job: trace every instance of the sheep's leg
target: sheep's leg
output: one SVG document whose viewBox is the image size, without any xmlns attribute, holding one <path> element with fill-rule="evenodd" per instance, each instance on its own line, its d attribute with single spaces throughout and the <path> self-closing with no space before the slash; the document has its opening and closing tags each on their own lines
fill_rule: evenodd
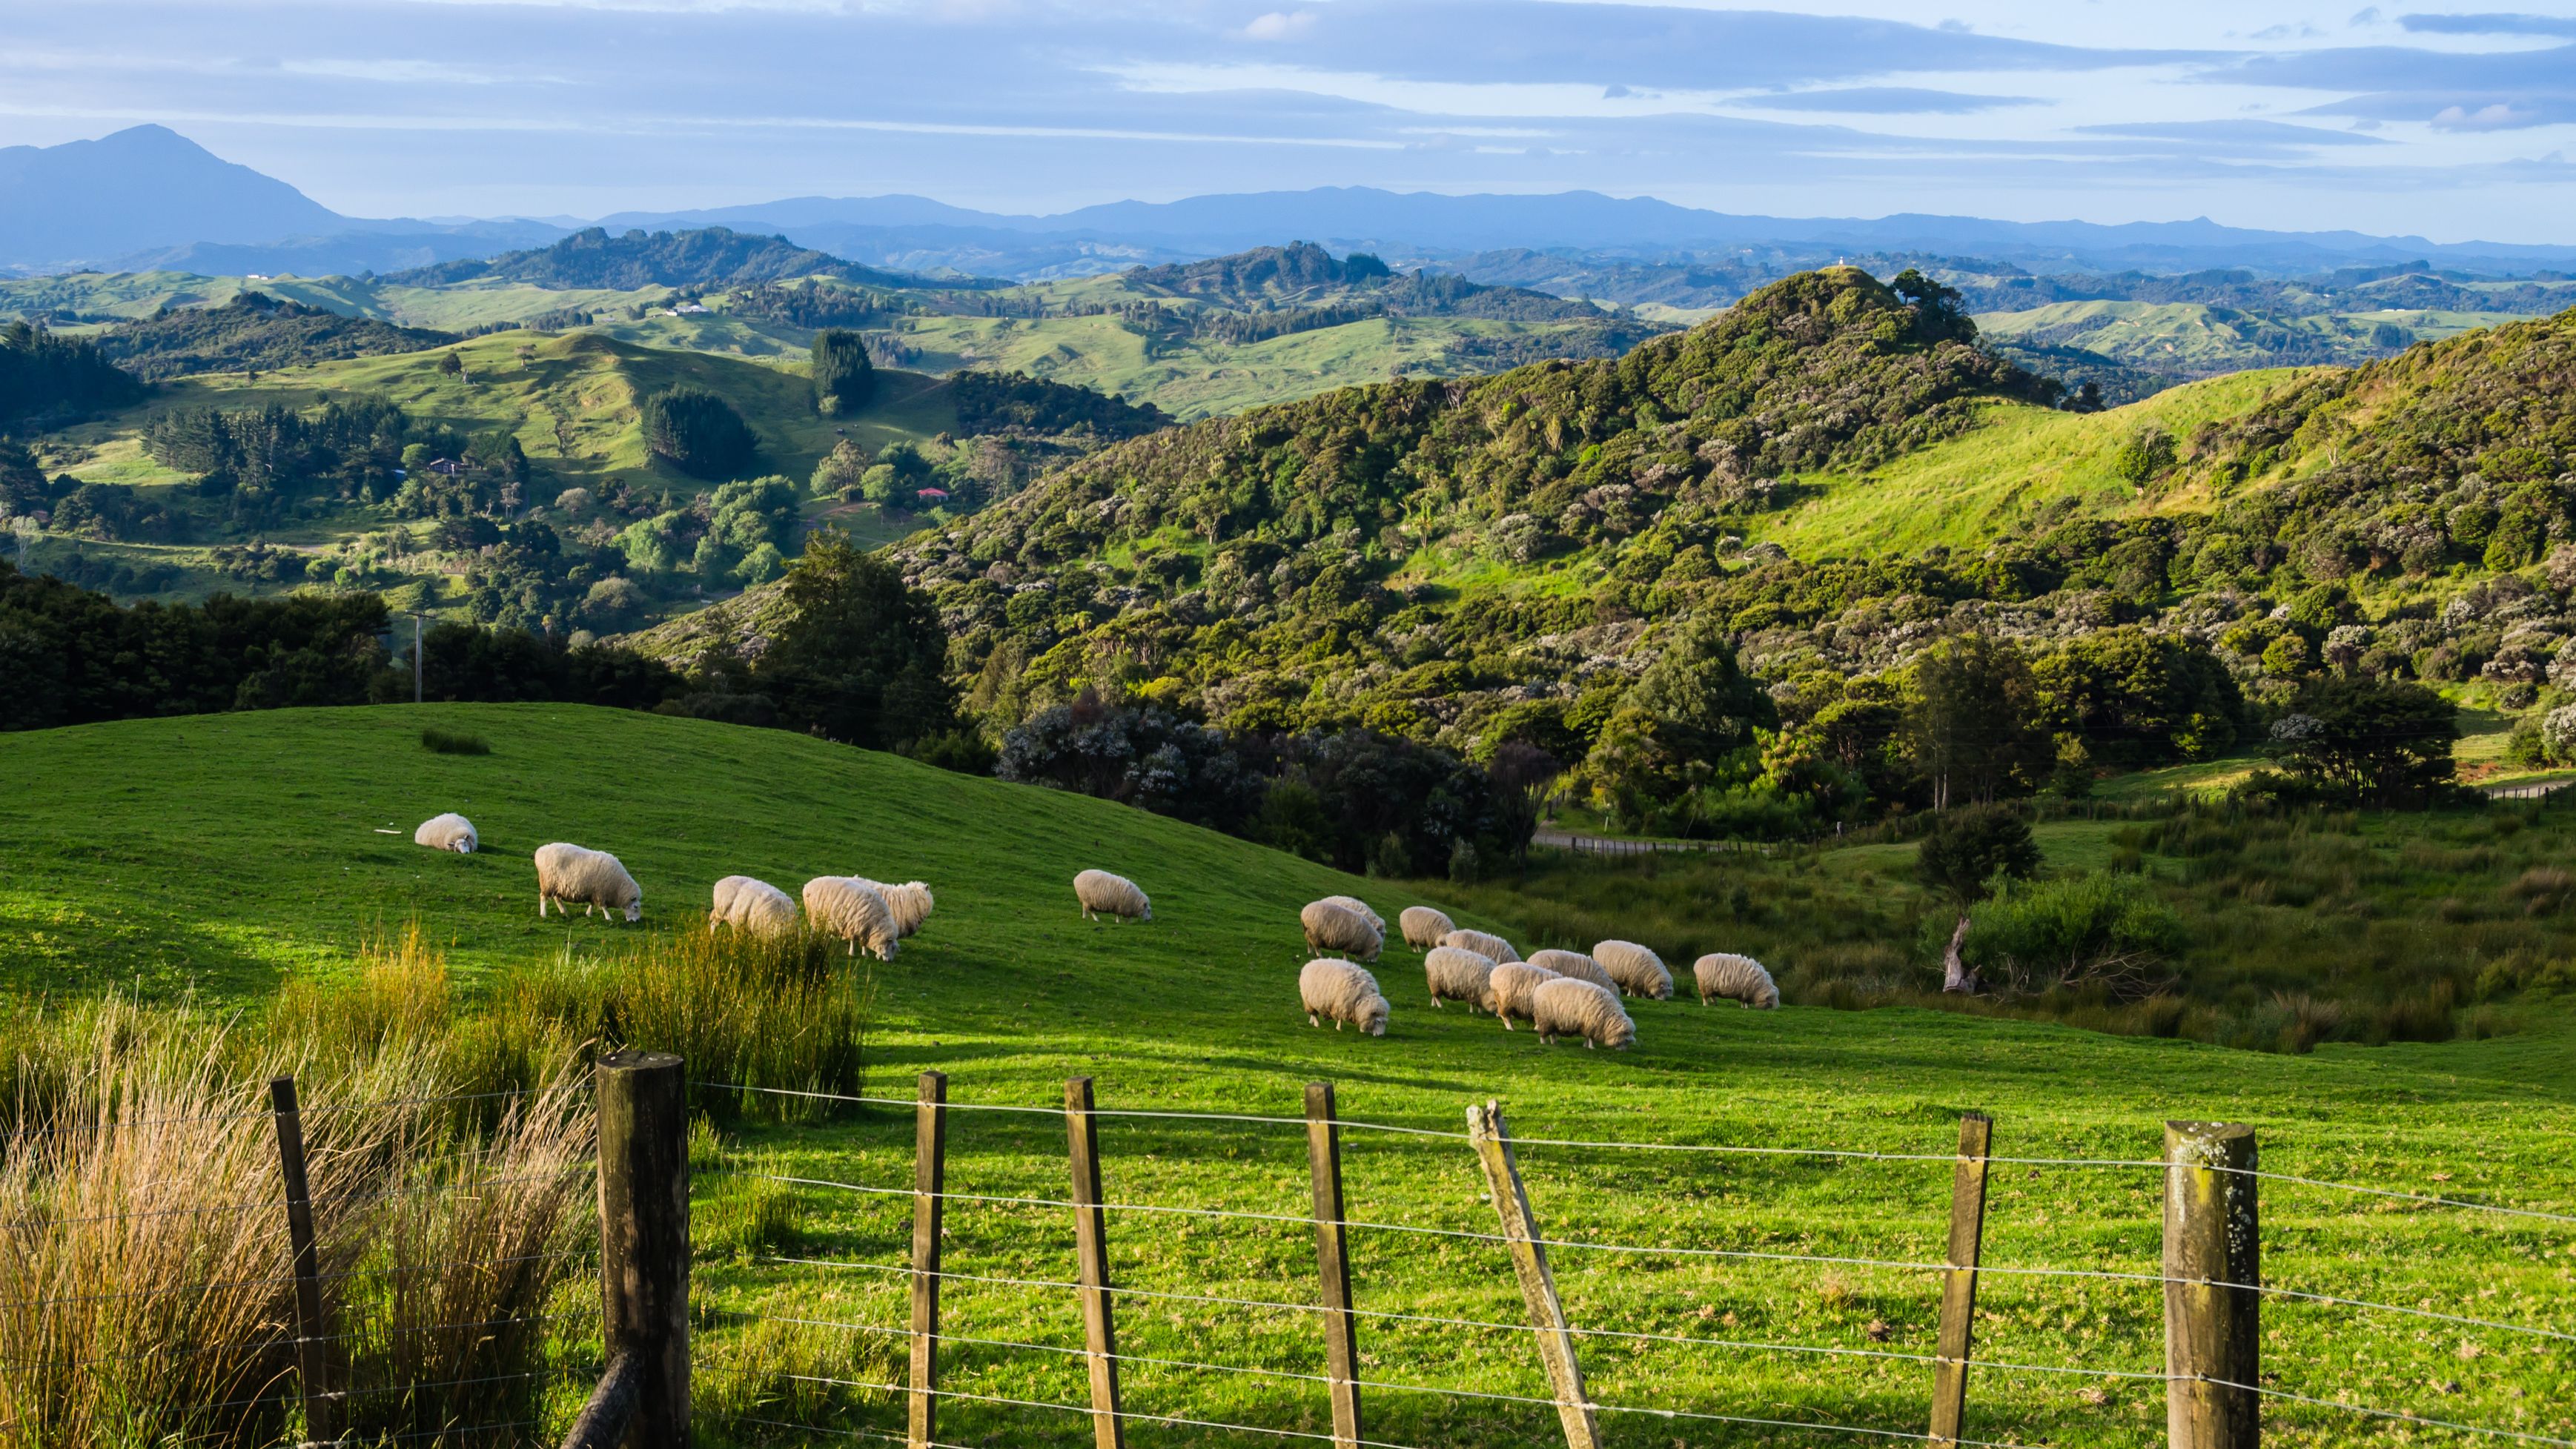
<svg viewBox="0 0 2576 1449">
<path fill-rule="evenodd" d="M 1585 1045 L 1587 1050 L 1594 1049 L 1597 1044 L 1594 1040 L 1587 1035 Z"/>
<path fill-rule="evenodd" d="M 1310 1011 L 1308 1014 L 1310 1027 L 1319 1028 L 1321 1024 L 1317 1014 Z"/>
<path fill-rule="evenodd" d="M 1435 1010 L 1442 1008 L 1442 999 L 1436 994 L 1431 997 L 1431 1004 Z"/>
</svg>

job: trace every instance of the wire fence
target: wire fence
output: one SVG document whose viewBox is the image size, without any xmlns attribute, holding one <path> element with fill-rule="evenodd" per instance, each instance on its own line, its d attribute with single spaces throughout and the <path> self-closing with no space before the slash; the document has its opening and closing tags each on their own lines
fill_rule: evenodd
<svg viewBox="0 0 2576 1449">
<path fill-rule="evenodd" d="M 1942 1375 L 1957 1366 L 1963 1384 L 1967 1365 L 1986 1375 L 2024 1375 L 2060 1382 L 2123 1384 L 2176 1393 L 2236 1392 L 2282 1406 L 2333 1437 L 2349 1437 L 2358 1425 L 2437 1432 L 2466 1439 L 2576 1447 L 2576 1426 L 2563 1421 L 2564 1396 L 2549 1403 L 2563 1418 L 2536 1424 L 2477 1422 L 2466 1416 L 2429 1412 L 2421 1404 L 2364 1402 L 2355 1397 L 2303 1391 L 2313 1386 L 2231 1377 L 2197 1365 L 2102 1361 L 2096 1349 L 2069 1353 L 2067 1363 L 1969 1355 L 1965 1330 L 1955 1351 L 1945 1338 L 1942 1352 L 1838 1343 L 1708 1335 L 1570 1321 L 1556 1304 L 1554 1317 L 1536 1307 L 1521 1321 L 1340 1301 L 1323 1291 L 1313 1300 L 1111 1282 L 1107 1257 L 1090 1261 L 1081 1224 L 1087 1215 L 1110 1225 L 1123 1218 L 1316 1233 L 1318 1244 L 1349 1238 L 1426 1239 L 1495 1250 L 1496 1282 L 1511 1283 L 1506 1257 L 1535 1253 L 1556 1279 L 1585 1286 L 1598 1276 L 1586 1259 L 1728 1262 L 1797 1275 L 1848 1269 L 1903 1275 L 1924 1282 L 1932 1297 L 1962 1274 L 1975 1279 L 2020 1280 L 2037 1288 L 2052 1282 L 2091 1282 L 2117 1290 L 2237 1294 L 2258 1302 L 2359 1318 L 2316 1322 L 2319 1337 L 2358 1332 L 2349 1323 L 2375 1318 L 2468 1330 L 2527 1348 L 2576 1397 L 2576 1359 L 2558 1345 L 2576 1344 L 2574 1328 L 2472 1310 L 2472 1303 L 2355 1296 L 2264 1274 L 2239 1281 L 2224 1273 L 2034 1262 L 1984 1263 L 1972 1245 L 1965 1257 L 1940 1257 L 1621 1241 L 1612 1236 L 1537 1229 L 1535 1221 L 1517 1227 L 1506 1212 L 1496 1231 L 1406 1220 L 1377 1220 L 1340 1204 L 1337 1180 L 1332 1211 L 1319 1199 L 1310 1211 L 1267 1211 L 1207 1202 L 1109 1201 L 1094 1192 L 1063 1197 L 1010 1190 L 977 1191 L 948 1187 L 942 1167 L 909 1185 L 736 1164 L 718 1169 L 719 1175 L 778 1189 L 890 1206 L 908 1200 L 914 1229 L 914 1262 L 891 1262 L 822 1254 L 771 1252 L 756 1255 L 755 1264 L 789 1274 L 779 1284 L 799 1283 L 795 1275 L 861 1274 L 876 1277 L 890 1286 L 912 1285 L 915 1317 L 831 1314 L 756 1306 L 724 1309 L 725 1321 L 909 1344 L 915 1356 L 914 1376 L 803 1375 L 809 1388 L 846 1390 L 913 1407 L 915 1429 L 898 1433 L 871 1418 L 883 1409 L 852 1409 L 841 1422 L 820 1426 L 779 1419 L 755 1420 L 761 1427 L 782 1432 L 848 1434 L 935 1445 L 917 1426 L 937 1419 L 924 1402 L 951 1401 L 970 1408 L 1089 1415 L 1198 1429 L 1214 1434 L 1420 1449 L 1396 1440 L 1360 1438 L 1338 1419 L 1332 1433 L 1310 1427 L 1318 1398 L 1346 1393 L 1396 1401 L 1419 1397 L 1517 1410 L 1574 1411 L 1611 1420 L 1650 1419 L 1677 1426 L 1700 1425 L 1833 1437 L 1997 1446 L 2026 1442 L 2017 1438 L 1977 1438 L 1962 1433 L 1957 1423 L 1932 1423 L 1846 1422 L 1847 1415 L 1792 1416 L 1762 1403 L 1729 1401 L 1725 1390 L 1695 1389 L 1681 1403 L 1617 1402 L 1553 1378 L 1546 1394 L 1524 1393 L 1494 1383 L 1446 1385 L 1422 1381 L 1423 1375 L 1386 1373 L 1375 1367 L 1316 1370 L 1310 1358 L 1315 1335 L 1304 1333 L 1291 1358 L 1135 1351 L 1097 1338 L 1078 1344 L 1044 1342 L 1022 1335 L 958 1329 L 921 1320 L 921 1284 L 953 1284 L 1014 1291 L 1010 1298 L 972 1301 L 1018 1322 L 1045 1316 L 1049 1300 L 1083 1306 L 1085 1321 L 1111 1319 L 1107 1304 L 1157 1305 L 1173 1313 L 1200 1309 L 1221 1322 L 1243 1323 L 1246 1312 L 1411 1328 L 1442 1334 L 1500 1335 L 1519 1340 L 1560 1335 L 1568 1342 L 1638 1350 L 1652 1346 L 1740 1363 L 1758 1357 L 1799 1362 L 1869 1365 Z M 1072 1402 L 1028 1396 L 1026 1391 L 986 1392 L 982 1381 L 965 1388 L 919 1371 L 926 1341 L 933 1357 L 953 1347 L 983 1375 L 1001 1374 L 1014 1385 L 1031 1370 L 1011 1366 L 1025 1360 L 1122 1365 L 1138 1370 L 1268 1383 L 1306 1393 L 1305 1406 L 1276 1423 L 1245 1423 L 1191 1409 L 1188 1399 L 1165 1405 L 1189 1412 L 1145 1413 L 1120 1398 L 1115 1376 L 1105 1399 L 1095 1370 L 1089 1397 L 1076 1390 Z M 2005 1166 L 2109 1174 L 2157 1174 L 2149 1183 L 2189 1169 L 2240 1182 L 2249 1194 L 2268 1182 L 2324 1194 L 2349 1194 L 2384 1204 L 2529 1230 L 2576 1222 L 2576 1215 L 2544 1208 L 2475 1200 L 2225 1163 L 2108 1156 L 1988 1156 L 1976 1153 L 1977 1213 L 1985 1214 L 1984 1169 Z M 945 1101 L 929 1107 L 914 1099 L 799 1092 L 845 1105 L 943 1118 L 947 1113 L 1012 1115 L 1063 1120 L 1072 1132 L 1079 1190 L 1084 1119 L 1140 1119 L 1240 1131 L 1247 1127 L 1295 1129 L 1315 1140 L 1319 1131 L 1334 1134 L 1335 1174 L 1339 1174 L 1340 1134 L 1377 1134 L 1416 1139 L 1415 1152 L 1472 1147 L 1476 1134 L 1409 1124 L 1300 1116 Z M 1512 1136 L 1508 1148 L 1566 1153 L 1569 1184 L 1582 1182 L 1585 1163 L 1606 1154 L 1656 1158 L 1673 1154 L 1772 1159 L 1803 1158 L 1961 1168 L 1963 1151 L 1880 1151 L 1841 1146 L 1702 1143 Z M 1008 1214 L 1007 1229 L 998 1221 L 973 1237 L 1019 1245 L 1025 1255 L 1060 1255 L 1068 1244 L 1032 1240 L 1028 1226 L 1030 1213 L 1068 1213 L 1076 1224 L 1073 1247 L 1085 1270 L 1069 1276 L 1008 1270 L 967 1271 L 939 1266 L 935 1239 L 924 1263 L 920 1223 L 937 1223 L 939 1237 L 963 1233 L 957 1214 Z M 1403 1423 L 1442 1423 L 1449 1443 L 1524 1441 L 1529 1424 L 1479 1430 L 1446 1413 L 1395 1416 Z M 2146 1432 L 2129 1439 L 2114 1437 L 2051 1442 L 2149 1442 Z M 946 1126 L 920 1140 L 946 1151 Z M 1850 1402 L 1883 1405 L 1883 1392 L 1854 1395 Z M 1533 1360 L 1524 1350 L 1497 1361 L 1527 1367 Z M 758 1091 L 733 1084 L 700 1083 L 710 1091 Z M 1709 1375 L 1683 1372 L 1678 1382 L 1706 1384 Z M 1554 1204 L 1544 1200 L 1531 1204 L 1544 1216 Z M 1733 1375 L 1720 1370 L 1713 1381 L 1724 1385 Z M 1522 1191 L 1515 1166 L 1510 1190 Z M 1507 1195 L 1499 1187 L 1489 1202 Z"/>
</svg>

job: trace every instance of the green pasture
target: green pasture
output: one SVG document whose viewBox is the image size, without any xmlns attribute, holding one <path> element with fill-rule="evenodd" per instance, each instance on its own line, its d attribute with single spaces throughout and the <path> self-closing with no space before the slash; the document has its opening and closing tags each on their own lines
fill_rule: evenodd
<svg viewBox="0 0 2576 1449">
<path fill-rule="evenodd" d="M 2022 1158 L 2152 1160 L 2167 1118 L 2251 1121 L 2275 1172 L 2576 1213 L 2576 1059 L 2561 1015 L 2495 1039 L 2271 1055 L 1950 1012 L 1633 1003 L 1639 1044 L 1623 1054 L 1557 1045 L 1424 1000 L 1415 955 L 1396 947 L 1377 966 L 1397 1010 L 1384 1039 L 1308 1028 L 1296 1004 L 1300 903 L 1347 890 L 1380 910 L 1463 896 L 1523 948 L 1570 943 L 1634 907 L 1639 935 L 1674 952 L 1792 939 L 1796 912 L 1837 910 L 1834 896 L 1776 891 L 1747 917 L 1724 890 L 1623 885 L 1370 882 L 1110 803 L 953 774 L 780 732 L 566 706 L 447 705 L 143 720 L 0 738 L 0 984 L 26 1004 L 114 989 L 238 1004 L 249 1030 L 282 975 L 341 973 L 365 933 L 417 919 L 470 984 L 608 952 L 691 922 L 717 876 L 745 871 L 790 888 L 824 871 L 931 882 L 938 910 L 891 963 L 851 962 L 873 990 L 869 1094 L 908 1099 L 917 1071 L 944 1070 L 961 1105 L 1058 1107 L 1067 1076 L 1093 1076 L 1103 1108 L 1295 1116 L 1305 1081 L 1335 1081 L 1347 1119 L 1455 1133 L 1470 1102 L 1499 1098 L 1522 1137 L 1926 1154 L 1926 1162 L 1526 1145 L 1519 1155 L 1550 1237 L 1608 1245 L 1872 1260 L 1833 1264 L 1563 1247 L 1554 1268 L 1577 1326 L 1688 1340 L 1587 1337 L 1583 1361 L 1600 1404 L 1721 1418 L 1605 1413 L 1610 1444 L 1813 1445 L 1833 1438 L 1744 1419 L 1923 1430 L 1929 1366 L 1870 1354 L 1931 1354 L 1937 1286 L 1939 1260 L 1959 1113 L 1993 1112 L 1998 1153 Z M 815 1381 L 899 1382 L 903 1280 L 859 1265 L 903 1260 L 909 1200 L 745 1174 L 901 1190 L 911 1183 L 909 1111 L 706 1094 L 718 1134 L 697 1187 L 701 1438 L 715 1444 L 805 1438 L 752 1420 L 887 1432 L 902 1423 L 887 1395 Z M 1279 1215 L 1292 1221 L 1111 1211 L 1112 1275 L 1125 1287 L 1286 1307 L 1122 1297 L 1120 1340 L 1133 1411 L 1312 1434 L 1328 1427 L 1320 1384 L 1188 1365 L 1322 1372 L 1314 1302 L 1303 1133 L 1295 1124 L 1126 1117 L 1101 1128 L 1110 1201 Z M 2277 1182 L 2263 1188 L 2267 1283 L 2576 1334 L 2576 1227 Z M 1994 1442 L 2113 1447 L 2161 1443 L 2161 1385 L 2161 1333 L 2157 1288 L 2119 1279 L 1989 1275 L 1980 1293 L 1979 1358 L 2084 1373 L 1978 1369 L 1968 1432 Z M 2265 1382 L 2295 1392 L 2562 1438 L 2576 1435 L 2576 1347 L 2561 1339 L 2282 1298 L 2265 1311 Z M 1545 1443 L 1553 1411 L 1509 1398 L 1545 1392 L 1525 1332 L 1373 1318 L 1360 1338 L 1368 1395 L 1371 1440 L 1424 1447 Z M 2157 1169 L 2017 1163 L 1997 1168 L 1985 1236 L 1989 1264 L 2155 1273 Z M 946 1382 L 963 1393 L 1077 1404 L 1082 1325 L 1069 1292 L 959 1281 L 944 1296 L 950 1332 L 1040 1349 L 952 1343 Z M 1473 1238 L 1354 1228 L 1356 1301 L 1383 1312 L 1508 1325 L 1519 1301 L 1500 1248 Z M 1351 1216 L 1372 1223 L 1490 1233 L 1496 1224 L 1463 1141 L 1353 1129 L 1344 1141 Z M 955 1193 L 1057 1200 L 1068 1181 L 1057 1117 L 959 1110 L 951 1121 L 948 1187 Z M 955 1202 L 948 1218 L 949 1271 L 1032 1281 L 1070 1277 L 1071 1217 L 1059 1207 Z M 646 892 L 641 926 L 536 916 L 530 850 L 558 838 L 618 852 Z M 957 1401 L 942 1416 L 946 1443 L 1071 1446 L 1090 1439 L 1082 1415 Z M 2272 1443 L 2423 1444 L 2442 1436 L 2320 1408 L 2274 1404 Z M 1092 865 L 1131 875 L 1154 899 L 1151 923 L 1084 922 L 1067 882 Z M 411 826 L 447 808 L 476 820 L 486 852 L 457 858 L 412 847 Z M 1138 1422 L 1138 1445 L 1238 1444 L 1254 1435 Z M 423 726 L 483 736 L 488 756 L 428 753 Z M 1884 898 L 1910 891 L 1893 859 L 1858 887 Z M 1786 983 L 1809 968 L 1792 952 L 1771 952 Z M 2070 831 L 2051 851 L 2108 849 Z"/>
</svg>

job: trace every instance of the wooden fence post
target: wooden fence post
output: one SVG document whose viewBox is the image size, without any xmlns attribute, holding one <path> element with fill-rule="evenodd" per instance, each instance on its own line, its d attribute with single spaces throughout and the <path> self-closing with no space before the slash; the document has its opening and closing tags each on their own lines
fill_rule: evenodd
<svg viewBox="0 0 2576 1449">
<path fill-rule="evenodd" d="M 1356 1449 L 1363 1437 L 1357 1382 L 1358 1357 L 1347 1248 L 1335 1096 L 1331 1083 L 1315 1082 L 1306 1085 L 1305 1097 L 1318 1267 L 1321 1291 L 1334 1436 L 1337 1449 Z"/>
<path fill-rule="evenodd" d="M 631 1449 L 685 1449 L 690 1437 L 689 1308 L 690 1263 L 686 1083 L 683 1059 L 666 1053 L 626 1049 L 600 1058 L 596 1068 L 604 1344 L 611 1371 L 602 1382 L 623 1377 L 632 1386 L 633 1408 L 621 1433 L 609 1441 Z M 629 1366 L 626 1375 L 615 1373 L 621 1359 Z"/>
<path fill-rule="evenodd" d="M 333 1388 L 332 1360 L 319 1278 L 318 1250 L 309 1193 L 306 1159 L 296 1087 L 292 1076 L 273 1077 L 270 1087 L 287 1216 L 298 1322 L 297 1355 L 308 1442 L 330 1442 L 340 1438 L 341 1400 Z"/>
<path fill-rule="evenodd" d="M 1499 1101 L 1468 1108 L 1469 1136 L 1480 1160 L 1538 1342 L 1542 1360 L 1549 1376 L 1569 1449 L 1600 1449 L 1600 1433 L 1594 1409 L 1585 1391 L 1574 1342 L 1547 1260 L 1540 1232 L 1520 1178 Z"/>
<path fill-rule="evenodd" d="M 1076 1077 L 1066 1082 L 1066 1110 L 1078 1256 L 1077 1279 L 1083 1310 L 1096 1449 L 1124 1449 L 1115 1329 L 1108 1270 L 1092 1078 Z"/>
<path fill-rule="evenodd" d="M 2169 1445 L 2174 1449 L 2258 1449 L 2260 1438 L 2260 1269 L 2255 1136 L 2250 1125 L 2167 1122 L 2163 1252 Z"/>
<path fill-rule="evenodd" d="M 1985 1114 L 1971 1112 L 1960 1119 L 1959 1159 L 1955 1167 L 1947 1255 L 1940 1308 L 1935 1386 L 1930 1429 L 1932 1443 L 1955 1446 L 1962 1436 L 1973 1330 L 1992 1120 Z"/>
<path fill-rule="evenodd" d="M 911 1449 L 927 1449 L 936 1437 L 939 1303 L 944 1192 L 946 1074 L 930 1070 L 918 1078 L 912 1260 L 910 1363 L 911 1389 L 907 1432 Z"/>
</svg>

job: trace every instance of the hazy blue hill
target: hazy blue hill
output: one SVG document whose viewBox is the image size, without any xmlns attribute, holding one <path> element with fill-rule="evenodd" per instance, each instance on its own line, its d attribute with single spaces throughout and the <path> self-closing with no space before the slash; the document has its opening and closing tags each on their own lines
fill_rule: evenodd
<svg viewBox="0 0 2576 1449">
<path fill-rule="evenodd" d="M 738 286 L 817 276 L 882 287 L 919 286 L 924 278 L 860 265 L 830 254 L 798 246 L 782 237 L 747 235 L 720 226 L 651 234 L 636 228 L 614 236 L 603 227 L 589 227 L 542 248 L 513 252 L 486 260 L 460 259 L 397 274 L 385 280 L 398 285 L 443 286 L 483 280 L 524 283 L 555 289 Z"/>
<path fill-rule="evenodd" d="M 347 220 L 283 182 L 217 157 L 166 127 L 143 124 L 100 138 L 41 148 L 30 146 L 0 148 L 0 265 L 51 266 L 116 258 L 147 249 L 201 241 L 252 242 L 349 228 Z"/>
</svg>

